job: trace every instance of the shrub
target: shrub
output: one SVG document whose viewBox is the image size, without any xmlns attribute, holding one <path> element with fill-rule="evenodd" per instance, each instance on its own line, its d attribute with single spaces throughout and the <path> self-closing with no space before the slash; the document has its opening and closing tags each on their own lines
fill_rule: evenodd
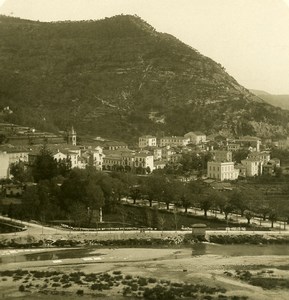
<svg viewBox="0 0 289 300">
<path fill-rule="evenodd" d="M 138 280 L 138 284 L 141 286 L 143 286 L 147 285 L 147 279 L 142 277 L 141 276 Z"/>
<path fill-rule="evenodd" d="M 80 296 L 84 295 L 84 291 L 82 290 L 78 290 L 77 289 L 76 294 Z"/>
<path fill-rule="evenodd" d="M 116 275 L 120 275 L 122 272 L 118 270 L 112 272 L 114 273 L 112 274 Z"/>
<path fill-rule="evenodd" d="M 54 283 L 53 282 L 52 287 L 57 287 L 62 286 L 58 283 Z"/>
<path fill-rule="evenodd" d="M 123 295 L 125 296 L 131 294 L 132 291 L 130 287 L 124 287 L 123 290 Z"/>
<path fill-rule="evenodd" d="M 157 281 L 157 279 L 155 278 L 150 277 L 149 279 L 148 277 L 148 283 L 156 283 Z"/>
<path fill-rule="evenodd" d="M 26 291 L 25 290 L 25 289 L 24 285 L 20 285 L 19 287 L 19 291 L 22 292 Z"/>
</svg>

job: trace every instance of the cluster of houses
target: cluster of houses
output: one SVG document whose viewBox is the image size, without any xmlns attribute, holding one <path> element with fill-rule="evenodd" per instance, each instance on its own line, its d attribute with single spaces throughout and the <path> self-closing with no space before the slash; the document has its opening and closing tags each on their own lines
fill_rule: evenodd
<svg viewBox="0 0 289 300">
<path fill-rule="evenodd" d="M 240 164 L 234 164 L 232 157 L 232 152 L 224 150 L 213 151 L 213 160 L 208 162 L 207 167 L 207 177 L 221 181 L 228 180 L 235 180 L 241 177 L 251 177 L 258 176 L 264 174 L 273 175 L 276 169 L 280 167 L 280 160 L 276 158 L 271 159 L 269 151 L 261 151 L 263 152 L 254 151 L 249 153 L 247 158 L 242 160 Z"/>
<path fill-rule="evenodd" d="M 270 153 L 265 151 L 261 151 L 261 139 L 254 137 L 247 136 L 236 139 L 228 139 L 217 135 L 211 136 L 207 136 L 203 133 L 198 131 L 188 133 L 183 136 L 166 136 L 158 138 L 156 136 L 146 135 L 139 137 L 138 143 L 138 147 L 129 148 L 127 144 L 123 142 L 110 141 L 98 138 L 91 142 L 84 142 L 80 145 L 77 145 L 77 137 L 73 126 L 67 134 L 66 142 L 56 143 L 46 141 L 47 146 L 56 161 L 65 161 L 69 160 L 72 168 L 84 168 L 87 166 L 92 166 L 99 170 L 138 170 L 143 174 L 149 173 L 156 169 L 162 169 L 169 163 L 175 163 L 179 161 L 184 153 L 191 152 L 199 153 L 207 151 L 212 153 L 213 159 L 207 163 L 207 177 L 221 181 L 228 180 L 234 180 L 241 176 L 245 177 L 250 176 L 257 176 L 264 173 L 272 175 L 276 167 L 280 167 L 280 160 L 270 158 Z M 30 143 L 25 146 L 16 144 L 12 145 L 6 144 L 0 146 L 0 178 L 10 178 L 9 170 L 12 163 L 21 161 L 31 165 L 40 153 L 41 143 L 35 145 Z M 237 164 L 233 161 L 232 152 L 236 151 L 241 149 L 245 149 L 250 151 L 248 157 Z M 35 134 L 35 129 L 17 127 L 8 124 L 9 130 L 24 130 L 24 136 Z M 216 147 L 223 150 L 213 150 Z M 42 134 L 37 133 L 37 138 Z"/>
<path fill-rule="evenodd" d="M 190 132 L 183 136 L 162 137 L 158 139 L 154 136 L 149 135 L 143 136 L 139 138 L 139 148 L 144 150 L 147 149 L 154 155 L 154 169 L 164 168 L 167 163 L 172 162 L 177 162 L 183 153 L 190 151 L 197 151 L 195 152 L 206 151 L 212 153 L 212 160 L 207 163 L 207 177 L 220 181 L 229 180 L 235 180 L 241 177 L 249 177 L 258 176 L 264 174 L 273 175 L 276 169 L 280 167 L 280 160 L 276 158 L 271 159 L 269 151 L 261 151 L 262 142 L 260 138 L 248 136 L 240 137 L 236 139 L 230 139 L 216 135 L 208 137 L 200 131 Z M 248 157 L 244 159 L 238 165 L 233 160 L 233 152 L 244 149 L 249 151 Z M 214 150 L 215 146 L 223 150 Z"/>
</svg>

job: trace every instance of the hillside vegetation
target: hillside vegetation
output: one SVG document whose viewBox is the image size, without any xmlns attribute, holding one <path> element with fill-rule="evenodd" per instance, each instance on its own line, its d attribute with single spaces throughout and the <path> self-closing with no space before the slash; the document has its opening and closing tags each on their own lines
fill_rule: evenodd
<svg viewBox="0 0 289 300">
<path fill-rule="evenodd" d="M 284 109 L 289 110 L 289 95 L 274 95 L 263 91 L 257 90 L 251 90 L 252 94 L 253 93 L 266 102 L 274 106 L 280 107 L 280 108 Z"/>
<path fill-rule="evenodd" d="M 136 16 L 121 15 L 97 21 L 67 22 L 45 23 L 0 16 L 0 109 L 9 106 L 13 113 L 0 113 L 2 120 L 53 131 L 62 130 L 73 124 L 79 133 L 133 141 L 141 134 L 154 133 L 173 135 L 181 135 L 192 130 L 200 130 L 209 133 L 219 132 L 231 135 L 257 135 L 261 136 L 286 135 L 288 129 L 287 125 L 289 113 L 265 103 L 240 85 L 226 72 L 222 66 L 170 35 L 156 32 L 154 28 Z"/>
</svg>

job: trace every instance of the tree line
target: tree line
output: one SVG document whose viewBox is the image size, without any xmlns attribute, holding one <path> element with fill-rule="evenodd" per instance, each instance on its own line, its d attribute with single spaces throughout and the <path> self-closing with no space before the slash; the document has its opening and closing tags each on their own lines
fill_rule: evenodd
<svg viewBox="0 0 289 300">
<path fill-rule="evenodd" d="M 249 224 L 254 215 L 271 220 L 272 224 L 277 220 L 288 220 L 289 213 L 285 205 L 278 206 L 273 202 L 267 199 L 263 193 L 254 189 L 238 187 L 231 191 L 218 191 L 206 185 L 200 180 L 185 182 L 180 181 L 170 174 L 156 172 L 146 176 L 139 176 L 130 172 L 101 172 L 90 166 L 85 169 L 71 169 L 70 160 L 56 161 L 45 146 L 30 166 L 20 162 L 11 166 L 11 172 L 16 180 L 23 183 L 28 182 L 23 193 L 21 206 L 10 208 L 8 215 L 24 219 L 33 219 L 42 221 L 61 220 L 69 220 L 78 225 L 85 224 L 89 225 L 93 222 L 99 221 L 99 210 L 102 209 L 104 213 L 117 213 L 122 198 L 127 197 L 132 198 L 135 205 L 141 199 L 148 200 L 150 207 L 154 201 L 165 203 L 166 209 L 170 209 L 170 204 L 183 209 L 187 214 L 189 207 L 198 208 L 204 211 L 204 217 L 208 216 L 209 210 L 224 214 L 226 220 L 231 213 L 238 213 L 247 218 Z"/>
</svg>

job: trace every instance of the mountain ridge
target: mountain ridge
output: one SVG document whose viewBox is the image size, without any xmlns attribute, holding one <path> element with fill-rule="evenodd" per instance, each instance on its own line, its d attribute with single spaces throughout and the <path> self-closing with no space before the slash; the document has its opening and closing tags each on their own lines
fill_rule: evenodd
<svg viewBox="0 0 289 300">
<path fill-rule="evenodd" d="M 0 38 L 2 42 L 0 46 L 0 100 L 3 105 L 11 107 L 13 114 L 1 116 L 3 120 L 55 131 L 64 129 L 73 124 L 78 132 L 98 136 L 127 140 L 135 140 L 140 134 L 157 133 L 172 135 L 181 135 L 192 130 L 199 130 L 209 133 L 219 132 L 228 135 L 287 135 L 288 113 L 265 103 L 241 85 L 219 64 L 169 34 L 160 33 L 138 16 L 122 15 L 97 21 L 59 22 L 50 23 L 25 20 L 1 16 Z"/>
</svg>

